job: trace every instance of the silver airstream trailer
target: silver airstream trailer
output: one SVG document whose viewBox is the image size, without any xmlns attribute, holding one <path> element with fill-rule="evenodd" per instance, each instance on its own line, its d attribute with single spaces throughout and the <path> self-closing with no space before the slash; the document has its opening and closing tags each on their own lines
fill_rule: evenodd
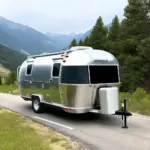
<svg viewBox="0 0 150 150">
<path fill-rule="evenodd" d="M 54 53 L 37 55 L 31 56 L 26 60 L 18 67 L 17 74 L 21 96 L 24 100 L 28 100 L 32 101 L 32 107 L 34 112 L 39 113 L 43 111 L 43 105 L 46 104 L 59 107 L 65 111 L 71 113 L 77 113 L 96 112 L 104 114 L 114 114 L 119 108 L 119 91 L 117 85 L 121 83 L 121 75 L 120 66 L 116 58 L 110 53 L 106 51 L 102 50 L 93 49 L 92 47 L 79 46 L 75 46 L 68 50 L 60 52 Z"/>
</svg>

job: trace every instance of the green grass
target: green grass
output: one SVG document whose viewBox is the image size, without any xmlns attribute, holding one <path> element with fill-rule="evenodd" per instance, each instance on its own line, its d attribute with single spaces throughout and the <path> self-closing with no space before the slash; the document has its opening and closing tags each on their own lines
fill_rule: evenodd
<svg viewBox="0 0 150 150">
<path fill-rule="evenodd" d="M 128 100 L 127 106 L 129 111 L 130 111 L 144 115 L 150 115 L 150 94 L 147 94 L 145 90 L 141 88 L 137 88 L 135 92 L 133 93 L 120 93 L 120 100 L 123 100 L 125 97 L 130 98 L 132 99 L 129 102 Z"/>
<path fill-rule="evenodd" d="M 20 93 L 16 84 L 11 85 L 7 85 L 3 84 L 5 85 L 0 85 L 0 93 L 8 93 L 12 94 L 19 95 Z"/>
<path fill-rule="evenodd" d="M 80 148 L 79 147 L 78 143 L 70 141 L 70 140 L 61 134 L 60 134 L 56 132 L 52 131 L 46 127 L 43 126 L 26 119 L 19 115 L 15 113 L 10 111 L 3 108 L 0 108 L 0 120 L 1 118 L 0 125 L 0 149 L 3 150 L 73 150 L 73 146 L 77 148 L 74 149 L 78 150 Z"/>
</svg>

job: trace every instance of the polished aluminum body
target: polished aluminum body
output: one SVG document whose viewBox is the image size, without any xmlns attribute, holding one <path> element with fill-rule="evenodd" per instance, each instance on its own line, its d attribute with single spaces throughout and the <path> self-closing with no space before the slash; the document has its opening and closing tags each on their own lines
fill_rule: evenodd
<svg viewBox="0 0 150 150">
<path fill-rule="evenodd" d="M 99 88 L 104 87 L 109 87 L 116 86 L 121 83 L 119 68 L 119 64 L 116 58 L 111 54 L 105 51 L 101 50 L 96 50 L 89 47 L 74 47 L 67 51 L 57 53 L 38 56 L 33 56 L 24 61 L 18 70 L 18 77 L 21 96 L 26 100 L 31 100 L 32 95 L 40 95 L 41 99 L 41 102 L 52 105 L 58 106 L 64 109 L 65 111 L 73 113 L 83 113 L 91 111 L 96 109 L 100 111 Z M 89 66 L 93 66 L 91 65 L 98 66 L 102 66 L 113 65 L 118 67 L 118 72 L 119 78 L 118 82 L 114 83 L 91 83 L 90 79 Z M 30 66 L 28 71 L 27 67 L 28 64 Z M 75 69 L 76 69 L 78 73 L 77 75 Z M 54 65 L 58 66 L 55 68 Z M 54 68 L 57 70 L 55 72 Z M 59 68 L 59 72 L 57 69 Z M 111 75 L 111 71 L 109 74 Z M 59 66 L 60 64 L 60 69 Z"/>
</svg>

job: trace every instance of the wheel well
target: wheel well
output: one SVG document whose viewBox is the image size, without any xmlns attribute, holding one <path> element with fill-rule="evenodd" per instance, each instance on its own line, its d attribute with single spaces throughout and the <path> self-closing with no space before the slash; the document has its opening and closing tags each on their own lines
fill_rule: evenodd
<svg viewBox="0 0 150 150">
<path fill-rule="evenodd" d="M 39 98 L 40 100 L 39 96 L 33 95 L 31 97 L 31 101 L 35 99 L 35 98 Z"/>
<path fill-rule="evenodd" d="M 31 97 L 31 101 L 35 99 L 36 98 L 38 98 L 40 101 L 41 103 L 43 99 L 43 96 L 38 94 L 33 94 Z"/>
<path fill-rule="evenodd" d="M 31 97 L 32 105 L 32 110 L 33 108 L 34 112 L 39 113 L 43 112 L 43 106 L 44 106 L 42 102 L 41 104 L 41 96 L 39 95 L 32 95 Z M 38 102 L 39 106 L 38 107 L 40 108 L 35 108 L 35 103 L 34 103 L 37 98 L 38 100 Z"/>
</svg>

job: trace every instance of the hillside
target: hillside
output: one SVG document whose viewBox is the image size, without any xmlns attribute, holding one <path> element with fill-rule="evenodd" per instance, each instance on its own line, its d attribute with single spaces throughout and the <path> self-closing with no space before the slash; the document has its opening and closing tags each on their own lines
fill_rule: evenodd
<svg viewBox="0 0 150 150">
<path fill-rule="evenodd" d="M 11 71 L 16 71 L 17 67 L 25 60 L 27 56 L 26 55 L 11 49 L 6 47 L 7 46 L 0 45 L 0 64 L 1 64 L 5 67 Z"/>
<path fill-rule="evenodd" d="M 88 36 L 90 35 L 91 31 L 90 29 L 89 31 L 88 31 L 84 33 L 75 34 L 75 33 L 66 34 L 62 34 L 56 33 L 47 32 L 46 35 L 50 38 L 56 43 L 63 49 L 64 48 L 68 48 L 72 40 L 75 39 L 78 41 L 80 41 L 80 39 L 84 39 Z"/>
<path fill-rule="evenodd" d="M 84 40 L 85 38 L 91 34 L 92 29 L 89 30 L 84 33 L 74 34 L 76 33 L 65 34 L 61 34 L 48 32 L 45 34 L 61 47 L 61 49 L 66 48 L 68 48 L 70 44 L 73 39 L 76 39 L 77 42 L 81 41 L 79 40 Z M 106 25 L 106 27 L 108 28 L 112 25 L 110 24 Z"/>
<path fill-rule="evenodd" d="M 0 63 L 0 77 L 7 77 L 8 75 L 11 71 L 6 68 L 2 65 Z"/>
<path fill-rule="evenodd" d="M 75 39 L 79 42 L 82 38 L 82 40 L 89 36 L 91 32 L 91 30 L 86 31 L 88 32 L 76 34 L 75 33 L 65 34 L 54 33 L 48 32 L 45 34 L 38 31 L 30 27 L 17 23 L 16 23 L 5 18 L 0 16 L 0 44 L 5 45 L 5 46 L 13 49 L 23 53 L 33 54 L 37 54 L 42 53 L 59 51 L 65 48 L 68 48 L 72 40 Z M 108 27 L 111 25 L 109 24 L 110 25 L 105 25 Z"/>
<path fill-rule="evenodd" d="M 78 36 L 78 34 L 71 33 L 69 34 L 63 34 L 55 33 L 47 32 L 46 35 L 50 38 L 62 48 L 60 49 L 67 48 L 72 40 L 75 36 Z"/>
<path fill-rule="evenodd" d="M 47 32 L 46 35 L 50 38 L 56 43 L 58 44 L 56 45 L 59 45 L 61 49 L 66 48 L 68 48 L 72 40 L 75 39 L 78 41 L 81 39 L 85 39 L 90 33 L 91 30 L 87 31 L 86 33 L 74 34 L 76 33 L 64 34 L 55 33 Z"/>
<path fill-rule="evenodd" d="M 53 52 L 57 50 L 60 50 L 60 46 L 59 48 L 56 43 L 55 43 L 48 37 L 44 34 L 32 28 L 13 22 L 2 17 L 0 17 L 0 44 L 6 45 L 6 46 L 14 49 L 20 51 L 21 49 L 29 53 L 30 54 L 35 54 L 43 52 Z"/>
</svg>

